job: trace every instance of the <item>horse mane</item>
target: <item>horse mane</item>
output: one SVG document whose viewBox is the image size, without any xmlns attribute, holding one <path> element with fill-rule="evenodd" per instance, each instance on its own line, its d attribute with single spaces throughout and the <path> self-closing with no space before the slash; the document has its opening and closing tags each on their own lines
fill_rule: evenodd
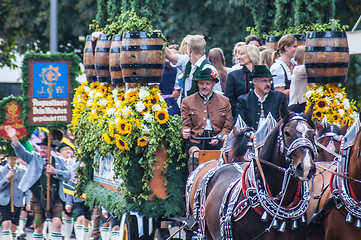
<svg viewBox="0 0 361 240">
<path fill-rule="evenodd" d="M 245 133 L 253 130 L 253 129 L 248 127 L 242 129 L 238 132 L 234 131 L 235 134 L 234 135 L 235 138 L 231 146 L 232 152 L 232 156 L 243 156 L 245 150 L 247 146 L 248 140 L 249 142 L 249 137 L 245 135 Z"/>
<path fill-rule="evenodd" d="M 341 132 L 340 127 L 336 126 L 338 125 L 331 124 L 331 125 L 329 125 L 323 128 L 322 129 L 318 135 L 321 136 L 326 133 L 329 132 L 331 132 L 331 127 L 332 125 L 332 132 L 333 132 L 339 135 L 344 135 Z"/>
</svg>

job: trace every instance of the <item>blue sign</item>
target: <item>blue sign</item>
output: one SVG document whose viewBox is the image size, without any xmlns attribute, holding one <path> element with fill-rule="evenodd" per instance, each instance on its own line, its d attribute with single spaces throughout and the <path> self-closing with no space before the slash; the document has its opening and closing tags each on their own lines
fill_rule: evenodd
<svg viewBox="0 0 361 240">
<path fill-rule="evenodd" d="M 69 62 L 33 62 L 33 98 L 45 98 L 49 99 L 56 98 L 68 98 L 68 79 L 70 79 L 68 75 L 69 70 L 68 67 Z"/>
</svg>

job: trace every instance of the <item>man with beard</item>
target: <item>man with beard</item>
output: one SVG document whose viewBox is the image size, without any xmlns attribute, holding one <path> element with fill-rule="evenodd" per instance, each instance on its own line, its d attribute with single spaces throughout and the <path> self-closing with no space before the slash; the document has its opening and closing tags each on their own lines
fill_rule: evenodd
<svg viewBox="0 0 361 240">
<path fill-rule="evenodd" d="M 250 76 L 253 81 L 254 87 L 254 91 L 251 91 L 246 94 L 239 96 L 237 100 L 237 114 L 241 114 L 240 115 L 247 125 L 257 130 L 260 125 L 265 119 L 269 112 L 271 112 L 272 116 L 278 121 L 280 117 L 279 114 L 279 108 L 283 101 L 286 103 L 286 95 L 282 93 L 277 91 L 271 90 L 272 82 L 272 78 L 276 75 L 272 75 L 268 68 L 264 65 L 256 65 L 254 71 Z"/>
</svg>

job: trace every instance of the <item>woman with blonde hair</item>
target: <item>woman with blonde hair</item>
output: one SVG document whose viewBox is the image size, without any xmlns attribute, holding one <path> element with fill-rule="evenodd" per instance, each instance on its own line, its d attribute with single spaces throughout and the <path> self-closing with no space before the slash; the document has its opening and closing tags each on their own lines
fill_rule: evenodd
<svg viewBox="0 0 361 240">
<path fill-rule="evenodd" d="M 244 43 L 246 42 L 237 42 L 234 47 L 233 50 L 233 54 L 232 63 L 235 64 L 231 67 L 230 71 L 234 71 L 242 68 L 243 67 L 239 64 L 237 56 L 237 49 L 241 46 L 247 45 Z"/>
<path fill-rule="evenodd" d="M 278 50 L 274 54 L 273 60 L 274 62 L 270 68 L 272 75 L 277 75 L 273 78 L 274 88 L 276 91 L 280 91 L 286 94 L 287 98 L 289 97 L 289 90 L 290 84 L 292 80 L 292 76 L 293 70 L 296 65 L 293 59 L 296 51 L 297 46 L 297 42 L 296 38 L 290 35 L 285 35 L 279 40 L 278 45 Z"/>
<path fill-rule="evenodd" d="M 231 104 L 233 117 L 235 117 L 237 113 L 237 98 L 241 95 L 247 93 L 254 88 L 253 83 L 249 76 L 250 76 L 253 71 L 255 66 L 259 63 L 260 58 L 260 54 L 258 49 L 259 48 L 253 45 L 246 45 L 238 47 L 237 52 L 237 57 L 240 65 L 242 65 L 242 69 L 237 70 L 229 72 L 227 78 L 225 94 L 229 99 Z"/>
<path fill-rule="evenodd" d="M 270 68 L 273 63 L 273 55 L 275 51 L 274 49 L 266 49 L 260 52 L 260 64 L 262 65 L 266 65 L 270 70 Z"/>
<path fill-rule="evenodd" d="M 290 87 L 289 106 L 290 110 L 297 112 L 304 112 L 307 102 L 304 96 L 307 90 L 307 86 L 311 87 L 314 86 L 314 83 L 307 83 L 306 72 L 305 66 L 304 63 L 304 54 L 305 46 L 298 46 L 296 50 L 296 51 L 294 59 L 297 65 L 294 69 L 293 72 L 293 79 L 291 82 Z"/>
<path fill-rule="evenodd" d="M 227 78 L 228 70 L 225 65 L 226 64 L 225 59 L 223 52 L 220 48 L 213 48 L 209 51 L 208 55 L 208 59 L 216 69 L 219 75 L 221 83 L 222 90 L 224 93 L 225 89 L 226 83 Z"/>
</svg>

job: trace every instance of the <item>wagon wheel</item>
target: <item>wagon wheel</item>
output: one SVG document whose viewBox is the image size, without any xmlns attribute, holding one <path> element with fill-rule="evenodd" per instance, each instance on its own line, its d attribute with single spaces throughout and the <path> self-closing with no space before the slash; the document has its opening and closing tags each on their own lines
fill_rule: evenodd
<svg viewBox="0 0 361 240">
<path fill-rule="evenodd" d="M 157 228 L 154 235 L 154 240 L 163 240 L 167 239 L 170 235 L 170 233 L 168 229 L 166 228 Z"/>
<path fill-rule="evenodd" d="M 136 216 L 127 214 L 124 225 L 123 235 L 123 239 L 121 240 L 137 240 L 139 239 L 138 228 L 137 218 Z"/>
</svg>

